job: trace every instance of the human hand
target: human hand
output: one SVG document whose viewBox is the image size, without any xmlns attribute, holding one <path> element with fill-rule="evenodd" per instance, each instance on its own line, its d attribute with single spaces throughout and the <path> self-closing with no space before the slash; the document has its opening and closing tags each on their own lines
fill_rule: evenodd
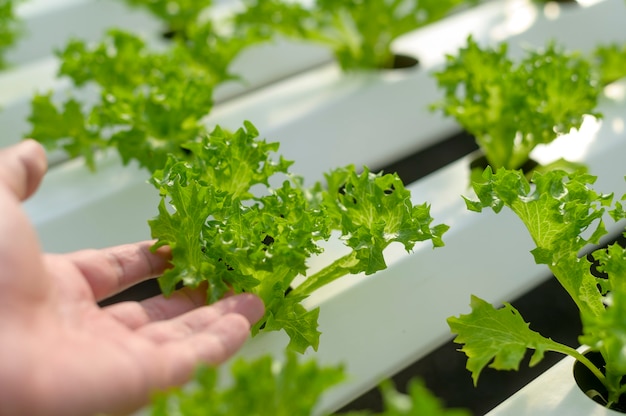
<svg viewBox="0 0 626 416">
<path fill-rule="evenodd" d="M 157 276 L 168 266 L 169 251 L 165 247 L 154 253 L 150 251 L 151 241 L 99 250 L 88 250 L 59 255 L 42 253 L 36 233 L 20 204 L 37 189 L 47 168 L 45 152 L 35 141 L 25 141 L 0 152 L 0 415 L 91 415 L 99 413 L 129 413 L 146 404 L 154 390 L 181 384 L 188 380 L 199 363 L 220 364 L 237 351 L 247 339 L 250 328 L 264 313 L 262 302 L 255 296 L 247 294 L 228 297 L 207 307 L 203 290 L 182 289 L 168 298 L 158 296 L 139 302 L 123 302 L 100 308 L 97 302 L 143 280 Z"/>
</svg>

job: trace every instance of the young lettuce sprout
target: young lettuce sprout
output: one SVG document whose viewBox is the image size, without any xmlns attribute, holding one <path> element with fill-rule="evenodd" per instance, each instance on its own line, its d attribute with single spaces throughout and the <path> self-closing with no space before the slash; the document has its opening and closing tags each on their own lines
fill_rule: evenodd
<svg viewBox="0 0 626 416">
<path fill-rule="evenodd" d="M 605 275 L 597 278 L 592 272 L 592 262 L 580 255 L 588 246 L 598 244 L 601 237 L 607 234 L 603 221 L 607 208 L 615 221 L 626 218 L 620 202 L 612 206 L 613 194 L 598 194 L 590 188 L 596 178 L 581 171 L 572 173 L 556 170 L 543 174 L 536 172 L 530 183 L 521 171 L 501 169 L 494 173 L 487 167 L 482 182 L 475 182 L 474 187 L 478 200 L 466 200 L 469 209 L 479 212 L 484 208 L 491 208 L 496 213 L 506 206 L 516 214 L 527 228 L 536 246 L 532 251 L 536 264 L 546 264 L 578 307 L 583 326 L 580 342 L 602 355 L 606 365 L 600 368 L 574 348 L 554 341 L 530 329 L 519 313 L 509 303 L 500 309 L 473 295 L 471 301 L 472 313 L 448 318 L 448 324 L 468 358 L 467 366 L 476 384 L 482 370 L 487 366 L 501 370 L 517 369 L 528 348 L 534 350 L 530 363 L 531 367 L 541 361 L 546 350 L 571 355 L 587 367 L 606 387 L 608 408 L 615 404 L 626 390 L 621 378 L 626 374 L 626 337 L 623 317 L 626 309 L 626 250 L 616 244 L 594 251 L 592 257 L 599 263 L 598 270 Z"/>
<path fill-rule="evenodd" d="M 170 294 L 178 284 L 196 286 L 206 281 L 208 302 L 216 301 L 228 291 L 256 293 L 264 300 L 267 315 L 252 331 L 284 330 L 290 337 L 290 348 L 303 353 L 309 346 L 317 350 L 320 334 L 317 328 L 318 309 L 306 310 L 300 303 L 317 289 L 347 274 L 372 274 L 387 267 L 383 252 L 392 243 L 401 243 L 408 252 L 420 241 L 430 240 L 435 247 L 443 246 L 441 237 L 448 227 L 444 225 L 432 225 L 428 204 L 413 205 L 410 194 L 396 174 L 373 174 L 366 169 L 358 174 L 353 166 L 333 170 L 326 175 L 326 185 L 318 183 L 309 188 L 304 188 L 302 179 L 289 173 L 290 162 L 281 157 L 275 163 L 269 156 L 278 149 L 278 144 L 258 139 L 258 131 L 247 121 L 242 128 L 233 133 L 217 128 L 199 141 L 190 142 L 183 147 L 190 153 L 182 158 L 171 154 L 164 168 L 155 172 L 151 180 L 163 196 L 157 217 L 149 222 L 153 237 L 158 240 L 155 246 L 169 245 L 172 250 L 172 267 L 159 280 L 163 293 Z M 307 275 L 307 259 L 323 251 L 319 243 L 330 238 L 332 232 L 338 233 L 350 251 L 314 274 Z M 290 290 L 295 279 L 305 277 L 304 282 Z"/>
</svg>

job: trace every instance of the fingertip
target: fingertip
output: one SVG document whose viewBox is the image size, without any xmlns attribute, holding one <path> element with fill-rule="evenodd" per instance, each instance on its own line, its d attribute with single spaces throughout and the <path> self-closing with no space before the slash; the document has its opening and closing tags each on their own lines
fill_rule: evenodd
<svg viewBox="0 0 626 416">
<path fill-rule="evenodd" d="M 151 248 L 155 246 L 154 245 L 150 248 L 150 252 L 151 251 L 162 259 L 166 262 L 166 268 L 170 268 L 174 266 L 171 264 L 172 256 L 172 251 L 170 246 L 168 245 L 161 246 L 156 248 Z"/>
<path fill-rule="evenodd" d="M 46 152 L 44 148 L 40 143 L 33 139 L 25 139 L 20 144 L 20 158 L 26 169 L 27 175 L 27 182 L 26 197 L 28 197 L 34 193 L 39 186 L 43 177 L 47 171 L 48 165 Z"/>
<path fill-rule="evenodd" d="M 254 294 L 248 293 L 244 293 L 235 296 L 241 304 L 242 308 L 241 309 L 242 314 L 247 318 L 251 325 L 253 325 L 259 321 L 263 317 L 265 313 L 265 307 L 264 303 L 261 298 Z"/>
<path fill-rule="evenodd" d="M 217 341 L 212 348 L 202 348 L 201 351 L 205 354 L 201 359 L 208 364 L 220 364 L 224 362 L 234 355 L 244 344 L 249 339 L 251 324 L 249 318 L 243 314 L 236 312 L 224 314 L 220 319 L 210 326 L 209 330 L 197 335 L 196 338 L 201 338 L 208 337 L 204 340 Z"/>
<path fill-rule="evenodd" d="M 46 158 L 46 153 L 45 149 L 42 144 L 34 139 L 30 138 L 25 138 L 17 144 L 23 147 L 30 149 L 28 152 L 33 153 L 37 152 L 39 157 L 45 160 Z"/>
<path fill-rule="evenodd" d="M 24 200 L 33 194 L 38 187 L 47 169 L 47 159 L 45 150 L 39 143 L 31 139 L 26 139 L 0 152 L 0 158 L 2 161 L 2 166 L 0 166 L 0 181 L 10 189 L 20 200 Z"/>
<path fill-rule="evenodd" d="M 178 384 L 186 382 L 191 378 L 194 369 L 201 363 L 212 366 L 221 365 L 237 353 L 249 338 L 251 325 L 247 318 L 236 312 L 231 312 L 223 315 L 209 327 L 190 336 L 170 342 L 162 344 L 164 349 L 171 358 L 167 362 L 175 363 L 169 376 L 168 384 Z"/>
</svg>

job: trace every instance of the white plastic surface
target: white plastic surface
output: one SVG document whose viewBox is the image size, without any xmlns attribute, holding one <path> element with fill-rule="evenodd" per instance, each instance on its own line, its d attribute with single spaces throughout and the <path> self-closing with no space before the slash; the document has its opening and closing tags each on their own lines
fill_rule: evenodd
<svg viewBox="0 0 626 416">
<path fill-rule="evenodd" d="M 596 403 L 586 396 L 577 385 L 573 376 L 573 367 L 576 360 L 568 356 L 545 372 L 486 415 L 491 416 L 555 416 L 559 415 L 576 416 L 618 416 L 624 414 L 607 408 Z M 583 346 L 578 351 L 583 351 Z"/>
</svg>

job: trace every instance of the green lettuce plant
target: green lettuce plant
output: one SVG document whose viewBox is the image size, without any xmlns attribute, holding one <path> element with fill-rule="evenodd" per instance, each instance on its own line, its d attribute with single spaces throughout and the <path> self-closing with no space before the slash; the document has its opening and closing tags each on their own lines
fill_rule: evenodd
<svg viewBox="0 0 626 416">
<path fill-rule="evenodd" d="M 432 105 L 430 109 L 440 111 L 446 116 L 452 117 L 468 132 L 473 135 L 487 164 L 495 170 L 502 168 L 519 169 L 529 162 L 531 153 L 536 146 L 550 143 L 558 137 L 580 127 L 586 115 L 602 117 L 596 110 L 600 87 L 590 60 L 576 52 L 568 52 L 551 41 L 544 49 L 526 50 L 523 58 L 517 63 L 508 56 L 508 43 L 502 43 L 495 47 L 482 47 L 470 36 L 467 40 L 467 45 L 459 50 L 457 54 L 447 56 L 445 68 L 433 74 L 444 94 L 443 100 Z M 480 166 L 473 173 L 473 180 L 479 179 L 484 166 Z M 565 161 L 559 160 L 554 165 L 569 166 Z M 573 164 L 568 164 L 573 169 L 580 166 Z M 545 166 L 545 171 L 555 166 Z"/>
<path fill-rule="evenodd" d="M 213 91 L 219 84 L 238 78 L 229 72 L 230 61 L 246 46 L 244 42 L 223 38 L 214 31 L 209 23 L 188 27 L 185 39 L 177 38 L 168 47 L 161 49 L 150 47 L 137 35 L 116 29 L 110 30 L 101 42 L 89 44 L 81 40 L 72 40 L 57 54 L 61 62 L 58 78 L 69 79 L 73 86 L 62 101 L 51 92 L 34 95 L 29 119 L 33 129 L 25 136 L 34 137 L 49 149 L 62 149 L 72 158 L 82 156 L 91 170 L 96 170 L 96 155 L 103 150 L 111 148 L 118 152 L 124 164 L 134 161 L 151 172 L 163 166 L 169 153 L 185 156 L 181 144 L 207 133 L 203 120 L 211 111 L 213 104 Z M 91 94 L 96 99 L 85 99 L 86 94 Z"/>
<path fill-rule="evenodd" d="M 606 85 L 622 78 L 626 77 L 626 44 L 611 43 L 609 44 L 602 44 L 595 47 L 592 53 L 592 59 L 594 62 L 600 75 L 599 76 L 601 85 Z"/>
<path fill-rule="evenodd" d="M 325 175 L 325 182 L 306 187 L 302 179 L 289 171 L 290 161 L 270 159 L 279 146 L 259 139 L 254 126 L 247 121 L 242 128 L 233 133 L 217 128 L 203 138 L 183 144 L 188 153 L 181 157 L 171 154 L 163 168 L 153 173 L 152 181 L 162 196 L 158 216 L 149 222 L 157 246 L 168 245 L 172 250 L 172 266 L 159 280 L 163 292 L 168 295 L 180 284 L 195 287 L 206 283 L 208 301 L 213 303 L 229 291 L 255 293 L 263 299 L 266 309 L 265 317 L 253 328 L 253 334 L 259 331 L 284 330 L 290 337 L 289 348 L 303 353 L 309 346 L 317 350 L 320 334 L 317 328 L 318 308 L 309 311 L 300 303 L 319 288 L 347 274 L 372 274 L 387 267 L 383 253 L 391 243 L 401 243 L 408 252 L 420 241 L 431 240 L 435 248 L 443 245 L 441 238 L 448 226 L 432 225 L 428 204 L 413 205 L 410 194 L 396 174 L 375 174 L 366 169 L 358 174 L 353 165 L 333 170 Z M 337 234 L 348 250 L 315 273 L 307 273 L 309 259 L 323 251 L 320 243 L 328 239 Z"/>
<path fill-rule="evenodd" d="M 7 64 L 4 58 L 4 55 L 8 49 L 13 46 L 15 42 L 18 38 L 21 32 L 21 26 L 18 18 L 15 13 L 15 7 L 21 0 L 0 0 L 0 69 L 6 68 Z"/>
<path fill-rule="evenodd" d="M 230 383 L 221 383 L 217 369 L 206 367 L 199 367 L 192 385 L 184 389 L 178 388 L 156 394 L 152 401 L 151 412 L 152 416 L 169 416 L 173 415 L 186 416 L 198 415 L 231 416 L 308 416 L 321 413 L 316 409 L 322 395 L 333 387 L 345 380 L 345 373 L 341 366 L 320 367 L 313 358 L 302 362 L 294 353 L 287 353 L 284 362 L 280 362 L 269 356 L 263 356 L 254 360 L 237 359 L 231 367 L 232 379 Z M 409 384 L 407 394 L 398 392 L 389 379 L 379 384 L 385 408 L 383 412 L 355 411 L 342 414 L 349 416 L 465 416 L 469 414 L 461 409 L 445 409 L 438 399 L 432 395 L 420 380 L 414 379 Z"/>
<path fill-rule="evenodd" d="M 178 415 L 182 416 L 201 415 L 227 416 L 250 415 L 287 416 L 310 415 L 324 392 L 344 380 L 345 376 L 342 366 L 328 367 L 321 367 L 313 359 L 303 362 L 293 353 L 287 353 L 284 362 L 280 362 L 267 355 L 254 360 L 236 359 L 230 367 L 232 381 L 228 383 L 220 382 L 219 369 L 205 366 L 198 367 L 192 383 L 189 387 L 173 389 L 155 394 L 151 404 L 151 416 Z"/>
<path fill-rule="evenodd" d="M 598 265 L 599 277 L 593 272 L 591 260 L 581 254 L 600 241 L 607 233 L 604 223 L 607 211 L 614 221 L 626 219 L 626 213 L 619 201 L 613 202 L 613 195 L 597 193 L 591 187 L 596 178 L 581 171 L 570 173 L 560 170 L 534 174 L 530 183 L 521 171 L 501 169 L 494 173 L 488 167 L 484 173 L 484 181 L 473 183 L 478 200 L 466 199 L 468 209 L 479 212 L 486 207 L 498 213 L 506 206 L 517 215 L 527 228 L 536 246 L 532 251 L 535 262 L 547 266 L 578 307 L 583 326 L 579 341 L 593 351 L 600 353 L 605 362 L 604 366 L 597 366 L 573 347 L 555 341 L 530 329 L 517 310 L 507 303 L 500 309 L 474 295 L 471 299 L 471 313 L 447 319 L 451 330 L 456 335 L 455 342 L 464 345 L 461 349 L 468 357 L 467 365 L 475 384 L 485 366 L 501 370 L 517 369 L 527 350 L 533 350 L 530 362 L 531 367 L 541 361 L 548 350 L 570 355 L 587 367 L 605 387 L 608 393 L 605 398 L 608 407 L 613 406 L 626 391 L 623 377 L 626 373 L 626 328 L 624 324 L 626 305 L 626 250 L 617 244 L 594 250 L 591 257 Z"/>
<path fill-rule="evenodd" d="M 308 4 L 282 0 L 244 0 L 245 10 L 235 16 L 234 26 L 249 33 L 252 37 L 260 39 L 281 36 L 305 42 L 317 43 L 328 47 L 333 53 L 337 62 L 344 71 L 392 68 L 394 64 L 394 53 L 391 46 L 393 41 L 400 36 L 443 18 L 458 8 L 468 4 L 474 4 L 478 1 L 450 0 L 412 0 L 408 1 L 386 0 L 316 0 Z"/>
<path fill-rule="evenodd" d="M 213 6 L 213 0 L 120 0 L 133 7 L 147 10 L 166 25 L 168 35 L 185 37 L 189 28 L 198 25 L 204 12 L 205 12 Z"/>
</svg>

